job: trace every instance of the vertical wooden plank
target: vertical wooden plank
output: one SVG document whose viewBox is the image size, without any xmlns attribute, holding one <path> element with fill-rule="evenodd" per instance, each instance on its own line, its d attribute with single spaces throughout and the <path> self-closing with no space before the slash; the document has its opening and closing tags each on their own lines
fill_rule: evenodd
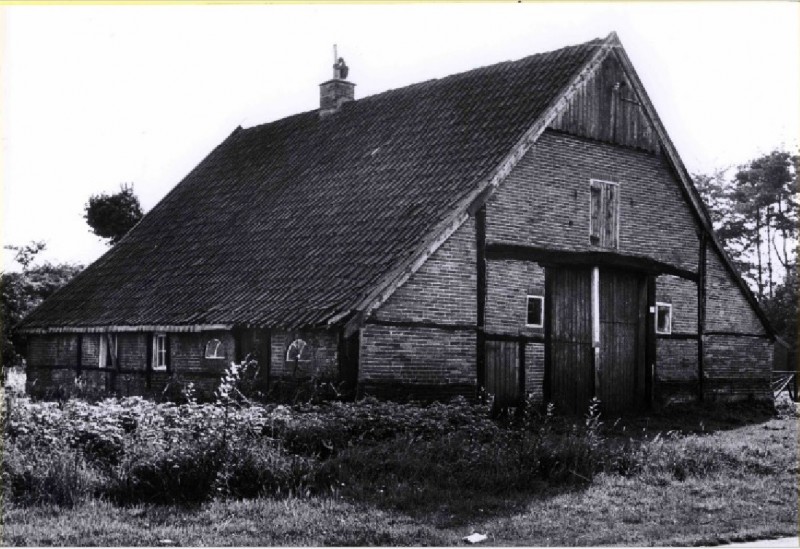
<svg viewBox="0 0 800 549">
<path fill-rule="evenodd" d="M 598 398 L 606 398 L 603 394 L 601 383 L 601 369 L 603 366 L 601 359 L 600 314 L 600 275 L 598 266 L 593 266 L 591 273 L 591 304 L 592 358 L 592 396 Z"/>
<path fill-rule="evenodd" d="M 526 342 L 524 338 L 520 338 L 518 345 L 518 361 L 519 375 L 518 396 L 519 404 L 522 405 L 525 403 L 526 391 Z"/>
<path fill-rule="evenodd" d="M 646 344 L 645 367 L 645 395 L 649 407 L 653 407 L 655 392 L 655 370 L 657 366 L 656 361 L 655 313 L 656 295 L 656 276 L 649 276 L 647 279 L 647 288 L 646 305 L 647 309 L 646 322 Z"/>
<path fill-rule="evenodd" d="M 165 337 L 165 359 L 166 371 L 171 374 L 173 373 L 172 368 L 171 345 L 171 334 L 166 332 Z"/>
<path fill-rule="evenodd" d="M 542 392 L 544 402 L 547 403 L 551 401 L 552 397 L 551 385 L 552 381 L 552 328 L 554 322 L 556 322 L 556 316 L 553 312 L 553 273 L 552 268 L 546 267 L 544 273 L 544 280 L 545 292 L 544 299 L 545 305 L 544 309 L 546 313 L 544 325 L 544 367 Z"/>
<path fill-rule="evenodd" d="M 83 335 L 78 333 L 77 338 L 77 345 L 76 368 L 76 377 L 80 377 L 82 373 L 83 351 L 82 347 L 83 345 Z"/>
<path fill-rule="evenodd" d="M 487 279 L 485 249 L 486 227 L 486 209 L 485 205 L 476 212 L 475 220 L 476 240 L 476 275 L 477 280 L 476 325 L 476 373 L 477 381 L 476 385 L 477 395 L 482 398 L 486 374 L 485 317 L 486 291 Z"/>
<path fill-rule="evenodd" d="M 244 330 L 239 326 L 234 326 L 232 333 L 234 341 L 234 361 L 238 364 L 242 363 L 244 359 L 243 352 L 243 334 Z"/>
<path fill-rule="evenodd" d="M 698 266 L 697 302 L 698 320 L 697 318 L 698 333 L 698 356 L 697 360 L 698 364 L 698 397 L 701 402 L 704 400 L 704 344 L 705 320 L 706 300 L 706 272 L 707 266 L 706 262 L 707 250 L 707 234 L 701 230 Z"/>
<path fill-rule="evenodd" d="M 154 355 L 153 351 L 155 334 L 151 332 L 145 334 L 146 362 L 145 367 L 146 371 L 145 376 L 146 389 L 150 390 L 152 385 L 152 381 L 153 361 Z"/>
</svg>

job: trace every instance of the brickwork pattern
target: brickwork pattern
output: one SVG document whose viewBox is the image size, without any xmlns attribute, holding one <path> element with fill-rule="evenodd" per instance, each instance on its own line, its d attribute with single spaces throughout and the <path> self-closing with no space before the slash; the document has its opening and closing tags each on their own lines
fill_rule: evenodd
<svg viewBox="0 0 800 549">
<path fill-rule="evenodd" d="M 537 295 L 544 296 L 544 269 L 535 262 L 508 260 L 487 260 L 487 269 L 486 331 L 492 333 L 528 335 L 543 335 L 543 328 L 531 328 L 526 326 L 527 316 L 527 295 Z"/>
<path fill-rule="evenodd" d="M 278 378 L 284 378 L 300 380 L 314 377 L 318 378 L 337 379 L 338 373 L 338 333 L 334 331 L 316 330 L 312 331 L 272 331 L 272 347 L 271 376 Z M 297 338 L 306 342 L 306 346 L 301 356 L 301 360 L 296 361 L 287 361 L 287 352 L 290 346 Z"/>
<path fill-rule="evenodd" d="M 476 335 L 474 331 L 460 330 L 444 330 L 436 328 L 406 327 L 395 327 L 375 325 L 368 325 L 363 328 L 361 335 L 359 383 L 412 383 L 433 385 L 438 384 L 465 384 L 474 385 L 476 381 Z"/>
<path fill-rule="evenodd" d="M 696 223 L 681 193 L 679 184 L 662 158 L 651 154 L 547 130 L 516 167 L 487 204 L 487 241 L 579 251 L 604 250 L 589 243 L 589 220 L 590 178 L 618 182 L 620 189 L 620 207 L 619 252 L 640 255 L 694 271 L 697 267 L 699 248 Z"/>
<path fill-rule="evenodd" d="M 698 313 L 697 308 L 697 284 L 693 281 L 670 275 L 657 276 L 656 285 L 656 301 L 672 304 L 672 333 L 696 334 Z"/>
<path fill-rule="evenodd" d="M 743 294 L 741 289 L 732 279 L 715 250 L 709 248 L 707 256 L 707 281 L 706 330 L 756 334 L 765 334 L 764 327 Z"/>
<path fill-rule="evenodd" d="M 476 324 L 476 294 L 477 288 L 475 224 L 473 218 L 469 218 L 421 267 L 378 309 L 374 312 L 374 317 L 381 320 L 428 322 L 451 324 Z"/>
<path fill-rule="evenodd" d="M 674 340 L 657 338 L 656 345 L 656 381 L 682 381 L 698 379 L 698 345 L 696 340 Z"/>
</svg>

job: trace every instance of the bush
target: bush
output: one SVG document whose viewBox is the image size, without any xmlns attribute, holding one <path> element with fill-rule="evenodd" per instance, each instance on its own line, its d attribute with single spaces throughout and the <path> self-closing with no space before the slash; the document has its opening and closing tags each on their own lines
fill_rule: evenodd
<svg viewBox="0 0 800 549">
<path fill-rule="evenodd" d="M 103 481 L 87 463 L 80 453 L 70 448 L 36 447 L 22 448 L 16 444 L 5 442 L 3 450 L 2 479 L 3 497 L 15 502 L 25 504 L 52 504 L 71 507 L 84 501 L 102 485 Z"/>
<path fill-rule="evenodd" d="M 197 504 L 207 500 L 213 495 L 215 482 L 221 466 L 224 451 L 221 445 L 205 446 L 195 445 L 172 449 L 167 451 L 151 446 L 127 453 L 123 462 L 115 468 L 112 480 L 107 488 L 107 494 L 120 504 L 148 503 L 171 504 Z"/>
<path fill-rule="evenodd" d="M 293 455 L 285 451 L 276 440 L 251 440 L 249 444 L 242 444 L 229 448 L 224 461 L 215 479 L 215 491 L 217 495 L 240 499 L 253 498 L 261 496 L 276 496 L 313 490 L 329 488 L 331 484 L 316 474 L 318 468 L 316 461 L 310 458 Z"/>
</svg>

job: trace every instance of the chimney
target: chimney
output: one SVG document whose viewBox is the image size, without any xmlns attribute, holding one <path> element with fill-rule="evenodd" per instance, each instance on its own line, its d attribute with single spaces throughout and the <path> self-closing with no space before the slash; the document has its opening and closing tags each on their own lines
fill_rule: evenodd
<svg viewBox="0 0 800 549">
<path fill-rule="evenodd" d="M 354 100 L 354 92 L 355 84 L 346 80 L 349 70 L 343 58 L 338 57 L 336 45 L 334 45 L 334 54 L 333 77 L 332 79 L 320 84 L 320 109 L 319 113 L 321 118 L 328 116 L 337 112 L 343 103 Z"/>
</svg>

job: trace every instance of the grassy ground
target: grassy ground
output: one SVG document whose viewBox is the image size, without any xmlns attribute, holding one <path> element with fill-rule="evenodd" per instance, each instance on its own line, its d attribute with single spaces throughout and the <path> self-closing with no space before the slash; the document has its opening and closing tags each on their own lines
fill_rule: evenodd
<svg viewBox="0 0 800 549">
<path fill-rule="evenodd" d="M 141 505 L 122 507 L 95 498 L 70 509 L 44 505 L 22 506 L 4 504 L 2 539 L 4 545 L 391 545 L 458 545 L 462 537 L 477 531 L 490 536 L 484 544 L 545 546 L 596 545 L 710 545 L 723 542 L 794 535 L 798 533 L 797 473 L 798 465 L 797 411 L 784 402 L 781 417 L 722 415 L 663 416 L 618 423 L 610 436 L 625 440 L 633 437 L 650 439 L 652 465 L 627 473 L 601 473 L 588 484 L 554 486 L 545 482 L 533 483 L 501 496 L 481 493 L 467 486 L 437 493 L 387 474 L 387 482 L 360 485 L 355 477 L 351 485 L 321 496 L 297 495 L 278 499 L 264 498 L 242 501 L 214 501 L 195 507 Z M 659 435 L 677 427 L 697 434 L 676 438 Z"/>
</svg>

